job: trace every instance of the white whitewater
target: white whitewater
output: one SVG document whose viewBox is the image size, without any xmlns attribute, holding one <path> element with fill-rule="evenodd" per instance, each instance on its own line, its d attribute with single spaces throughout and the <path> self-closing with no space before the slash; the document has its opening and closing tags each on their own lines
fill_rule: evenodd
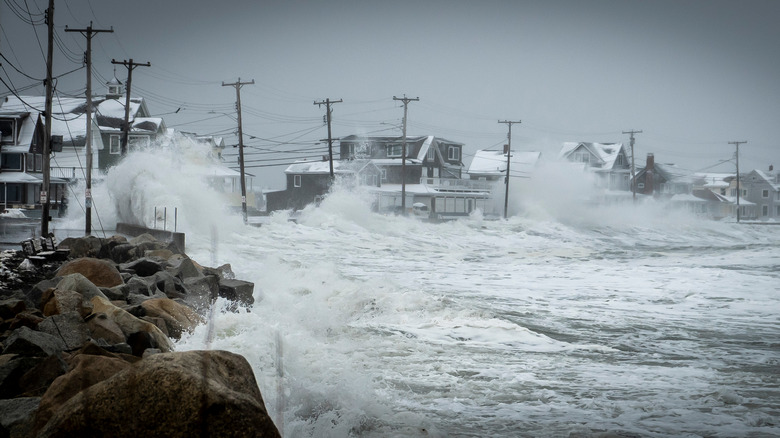
<svg viewBox="0 0 780 438">
<path fill-rule="evenodd" d="M 216 311 L 212 321 L 178 343 L 177 349 L 224 349 L 244 355 L 252 365 L 268 410 L 289 437 L 443 437 L 594 436 L 604 432 L 646 437 L 712 436 L 731 437 L 767 437 L 780 435 L 780 296 L 780 228 L 705 221 L 648 208 L 595 209 L 526 204 L 523 213 L 504 221 L 486 221 L 477 215 L 458 222 L 438 224 L 370 213 L 369 202 L 356 192 L 336 191 L 317 208 L 306 209 L 295 224 L 282 212 L 261 228 L 244 226 L 193 173 L 180 155 L 138 153 L 110 172 L 103 188 L 94 190 L 106 220 L 131 216 L 150 224 L 154 204 L 179 207 L 179 230 L 187 233 L 187 254 L 204 264 L 230 263 L 238 278 L 255 282 L 255 307 L 238 313 Z"/>
</svg>

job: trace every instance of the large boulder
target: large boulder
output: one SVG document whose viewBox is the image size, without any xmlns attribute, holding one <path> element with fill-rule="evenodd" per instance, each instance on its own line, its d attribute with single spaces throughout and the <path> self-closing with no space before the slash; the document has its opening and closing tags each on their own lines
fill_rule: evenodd
<svg viewBox="0 0 780 438">
<path fill-rule="evenodd" d="M 0 300 L 0 320 L 9 320 L 14 318 L 18 314 L 26 310 L 27 309 L 27 305 L 24 300 L 16 298 L 9 299 Z"/>
<path fill-rule="evenodd" d="M 71 290 L 66 290 L 52 289 L 44 295 L 43 315 L 47 317 L 54 315 L 72 312 L 76 312 L 85 315 L 90 313 L 85 306 L 84 297 L 78 292 Z"/>
<path fill-rule="evenodd" d="M 169 336 L 179 339 L 184 331 L 191 331 L 199 324 L 203 322 L 202 317 L 190 308 L 171 299 L 156 298 L 142 302 L 141 306 L 144 310 L 146 316 L 150 317 L 161 318 L 165 323 Z"/>
<path fill-rule="evenodd" d="M 183 280 L 184 286 L 187 292 L 184 298 L 184 301 L 201 313 L 205 313 L 208 309 L 210 305 L 219 296 L 219 278 L 213 275 L 209 275 L 201 277 L 190 277 Z"/>
<path fill-rule="evenodd" d="M 219 279 L 219 296 L 227 299 L 245 307 L 251 307 L 254 302 L 253 292 L 254 288 L 254 283 L 246 281 L 233 279 Z"/>
<path fill-rule="evenodd" d="M 3 354 L 18 354 L 24 356 L 48 356 L 63 351 L 66 347 L 61 338 L 42 332 L 33 330 L 24 326 L 13 331 L 4 344 Z"/>
<path fill-rule="evenodd" d="M 118 324 L 114 320 L 109 318 L 105 313 L 92 313 L 86 320 L 86 324 L 92 338 L 96 340 L 103 340 L 110 345 L 118 344 L 126 342 L 125 336 Z"/>
<path fill-rule="evenodd" d="M 57 284 L 56 289 L 61 290 L 69 290 L 78 292 L 83 296 L 85 300 L 90 300 L 96 296 L 103 298 L 106 298 L 99 288 L 83 275 L 79 273 L 74 273 L 63 277 L 61 281 Z"/>
<path fill-rule="evenodd" d="M 70 371 L 60 376 L 54 380 L 42 397 L 36 418 L 37 429 L 42 427 L 59 407 L 76 395 L 95 384 L 103 381 L 123 370 L 130 367 L 130 363 L 115 355 L 107 353 L 99 355 L 79 352 L 73 355 L 69 361 L 71 367 Z M 117 428 L 121 429 L 123 425 L 115 424 Z M 86 433 L 82 436 L 97 436 Z M 111 432 L 103 436 L 114 436 Z"/>
<path fill-rule="evenodd" d="M 82 436 L 111 436 L 117 438 L 146 436 L 185 437 L 199 436 L 228 437 L 281 437 L 269 416 L 250 365 L 242 356 L 224 351 L 190 351 L 149 356 L 103 381 L 93 385 L 67 400 L 57 409 L 52 409 L 50 420 L 40 429 L 39 438 Z M 39 420 L 48 417 L 43 411 L 45 395 L 38 416 Z"/>
<path fill-rule="evenodd" d="M 157 260 L 150 258 L 142 258 L 119 265 L 122 272 L 131 272 L 141 277 L 146 277 L 151 276 L 164 269 L 163 263 Z"/>
<path fill-rule="evenodd" d="M 105 287 L 109 288 L 123 284 L 121 276 L 114 263 L 104 260 L 94 258 L 84 257 L 67 262 L 61 266 L 57 272 L 56 276 L 63 276 L 75 273 L 79 273 L 83 275 L 97 287 Z"/>
<path fill-rule="evenodd" d="M 118 325 L 127 340 L 132 335 L 137 337 L 139 333 L 152 341 L 151 347 L 166 352 L 173 350 L 173 345 L 169 338 L 163 333 L 155 325 L 137 318 L 128 312 L 116 306 L 104 298 L 98 297 L 94 297 L 92 301 L 94 314 L 101 313 L 105 314 L 107 318 L 113 321 Z"/>
<path fill-rule="evenodd" d="M 68 237 L 58 244 L 58 248 L 68 248 L 70 251 L 69 258 L 75 259 L 76 258 L 96 256 L 100 251 L 102 244 L 100 239 L 94 236 L 85 236 L 87 237 L 74 238 Z"/>
<path fill-rule="evenodd" d="M 65 346 L 65 350 L 72 350 L 83 347 L 89 341 L 90 335 L 88 328 L 79 312 L 72 311 L 46 317 L 38 326 L 38 330 L 60 338 Z"/>
<path fill-rule="evenodd" d="M 40 397 L 21 397 L 7 400 L 0 400 L 0 437 L 7 437 L 11 438 L 32 436 L 31 434 L 35 412 L 38 408 L 40 401 Z"/>
<path fill-rule="evenodd" d="M 27 372 L 41 363 L 45 359 L 38 357 L 27 357 L 16 354 L 4 354 L 0 356 L 0 399 L 12 398 L 18 396 L 23 392 L 20 385 L 20 380 Z"/>
</svg>

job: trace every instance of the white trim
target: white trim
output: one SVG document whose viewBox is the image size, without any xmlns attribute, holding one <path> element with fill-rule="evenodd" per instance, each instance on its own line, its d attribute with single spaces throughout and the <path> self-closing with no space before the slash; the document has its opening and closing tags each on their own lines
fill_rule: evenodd
<svg viewBox="0 0 780 438">
<path fill-rule="evenodd" d="M 296 187 L 301 187 L 302 185 L 302 176 L 298 174 L 297 175 L 293 175 L 293 186 Z"/>
</svg>

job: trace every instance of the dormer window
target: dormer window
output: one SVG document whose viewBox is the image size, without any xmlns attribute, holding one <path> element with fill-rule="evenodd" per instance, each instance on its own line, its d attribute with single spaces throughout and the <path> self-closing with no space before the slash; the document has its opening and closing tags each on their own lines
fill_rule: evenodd
<svg viewBox="0 0 780 438">
<path fill-rule="evenodd" d="M 393 158 L 402 157 L 402 150 L 403 146 L 399 144 L 393 144 L 387 146 L 387 157 L 389 158 Z"/>
<path fill-rule="evenodd" d="M 108 90 L 108 94 L 115 95 L 120 95 L 121 93 L 121 86 L 119 85 L 109 85 Z"/>
<path fill-rule="evenodd" d="M 460 150 L 458 147 L 454 146 L 450 146 L 448 149 L 448 159 L 452 161 L 459 161 L 460 159 Z"/>
</svg>

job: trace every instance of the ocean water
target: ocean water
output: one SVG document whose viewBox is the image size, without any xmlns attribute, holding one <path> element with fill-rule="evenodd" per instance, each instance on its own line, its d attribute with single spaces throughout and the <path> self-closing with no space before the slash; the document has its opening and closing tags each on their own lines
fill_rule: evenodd
<svg viewBox="0 0 780 438">
<path fill-rule="evenodd" d="M 478 214 L 456 222 L 436 224 L 372 213 L 364 195 L 338 189 L 317 208 L 306 208 L 295 223 L 282 211 L 261 227 L 244 226 L 239 216 L 227 213 L 209 188 L 177 171 L 139 174 L 151 158 L 138 153 L 110 172 L 94 196 L 107 223 L 129 213 L 149 225 L 154 205 L 179 208 L 179 230 L 187 232 L 187 254 L 204 265 L 230 263 L 237 278 L 254 282 L 256 303 L 251 310 L 224 312 L 225 303 L 218 300 L 208 323 L 177 343 L 176 349 L 223 349 L 244 355 L 252 366 L 267 407 L 285 437 L 552 437 L 628 436 L 657 437 L 780 437 L 780 227 L 711 222 L 663 210 L 659 205 L 600 208 L 582 205 L 563 208 L 512 201 L 523 208 L 507 220 L 487 220 Z M 76 215 L 60 226 L 78 226 Z"/>
</svg>

